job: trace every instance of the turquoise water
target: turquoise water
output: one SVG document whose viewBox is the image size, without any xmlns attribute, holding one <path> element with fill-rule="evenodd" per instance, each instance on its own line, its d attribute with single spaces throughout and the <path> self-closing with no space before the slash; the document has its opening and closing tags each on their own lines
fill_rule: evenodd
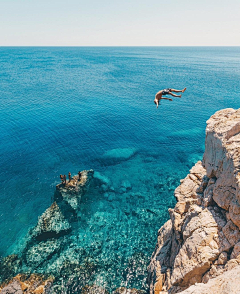
<svg viewBox="0 0 240 294">
<path fill-rule="evenodd" d="M 228 107 L 239 108 L 240 70 L 240 47 L 122 47 L 104 48 L 84 47 L 78 48 L 24 47 L 14 48 L 0 47 L 0 109 L 1 113 L 0 152 L 1 199 L 0 214 L 1 231 L 0 246 L 0 255 L 4 256 L 20 251 L 21 247 L 19 242 L 36 223 L 38 218 L 52 202 L 53 194 L 60 174 L 67 174 L 69 170 L 73 174 L 84 169 L 94 169 L 97 177 L 104 178 L 112 189 L 106 191 L 103 187 L 92 187 L 88 194 L 82 199 L 81 216 L 72 236 L 73 240 L 91 256 L 103 265 L 92 278 L 92 282 L 112 288 L 122 286 L 145 288 L 145 270 L 156 243 L 158 229 L 168 218 L 167 208 L 175 206 L 173 191 L 194 163 L 202 157 L 204 150 L 205 121 L 216 111 Z M 175 97 L 172 102 L 163 101 L 157 110 L 153 102 L 156 91 L 168 87 L 179 89 L 188 87 L 181 99 Z M 122 149 L 127 153 L 126 158 L 117 158 Z M 115 157 L 110 159 L 105 155 L 115 153 Z"/>
</svg>

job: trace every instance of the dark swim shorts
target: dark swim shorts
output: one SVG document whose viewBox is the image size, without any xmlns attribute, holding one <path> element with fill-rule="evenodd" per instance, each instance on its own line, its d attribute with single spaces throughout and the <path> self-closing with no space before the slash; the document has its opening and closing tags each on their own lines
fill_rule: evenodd
<svg viewBox="0 0 240 294">
<path fill-rule="evenodd" d="M 166 88 L 168 89 L 164 89 L 162 92 L 162 95 L 165 95 L 170 94 L 168 93 L 172 90 L 170 88 Z"/>
</svg>

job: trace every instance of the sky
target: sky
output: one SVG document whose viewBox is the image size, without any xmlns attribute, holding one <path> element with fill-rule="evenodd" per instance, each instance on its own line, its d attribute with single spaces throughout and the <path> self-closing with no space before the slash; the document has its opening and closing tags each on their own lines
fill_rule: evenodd
<svg viewBox="0 0 240 294">
<path fill-rule="evenodd" d="M 240 46 L 240 0 L 127 0 L 19 0 L 0 0 L 0 46 Z"/>
</svg>

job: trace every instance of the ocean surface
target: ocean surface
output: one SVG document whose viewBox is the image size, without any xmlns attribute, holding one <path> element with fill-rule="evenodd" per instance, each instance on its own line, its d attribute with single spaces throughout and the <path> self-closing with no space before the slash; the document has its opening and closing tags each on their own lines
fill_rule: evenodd
<svg viewBox="0 0 240 294">
<path fill-rule="evenodd" d="M 185 177 L 192 166 L 203 157 L 206 120 L 218 110 L 225 108 L 240 108 L 240 47 L 71 47 L 0 47 L 0 182 L 0 256 L 18 253 L 21 248 L 21 241 L 27 233 L 29 229 L 36 225 L 39 216 L 51 205 L 56 184 L 60 183 L 59 174 L 77 174 L 78 170 L 93 169 L 97 177 L 105 179 L 111 186 L 110 192 L 98 187 L 93 188 L 83 197 L 78 228 L 73 233 L 79 241 L 79 247 L 84 248 L 88 254 L 98 260 L 98 264 L 104 264 L 92 278 L 91 282 L 112 289 L 122 286 L 146 289 L 146 269 L 157 240 L 157 231 L 168 218 L 168 208 L 175 206 L 174 190 L 179 184 L 180 179 Z M 157 110 L 153 102 L 155 94 L 161 89 L 168 87 L 178 89 L 188 88 L 181 98 L 173 98 L 173 102 L 163 100 Z"/>
</svg>

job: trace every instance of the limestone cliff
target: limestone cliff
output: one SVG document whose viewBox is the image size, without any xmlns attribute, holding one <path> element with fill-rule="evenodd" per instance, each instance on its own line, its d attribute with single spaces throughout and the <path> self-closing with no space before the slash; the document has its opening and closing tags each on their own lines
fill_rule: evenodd
<svg viewBox="0 0 240 294">
<path fill-rule="evenodd" d="M 181 180 L 181 184 L 175 191 L 177 203 L 174 209 L 169 209 L 170 220 L 161 227 L 158 233 L 158 241 L 150 262 L 148 279 L 151 294 L 166 293 L 179 293 L 186 290 L 182 293 L 204 293 L 205 289 L 209 293 L 240 293 L 238 292 L 225 292 L 229 287 L 229 283 L 221 282 L 230 274 L 224 273 L 230 270 L 234 272 L 234 266 L 239 272 L 240 255 L 240 158 L 240 110 L 226 109 L 217 112 L 207 121 L 205 151 L 202 162 L 197 162 L 185 179 Z M 222 287 L 212 289 L 214 282 L 213 278 L 223 274 L 220 279 Z M 206 286 L 192 286 L 200 289 L 189 287 L 196 283 L 207 283 Z"/>
</svg>

